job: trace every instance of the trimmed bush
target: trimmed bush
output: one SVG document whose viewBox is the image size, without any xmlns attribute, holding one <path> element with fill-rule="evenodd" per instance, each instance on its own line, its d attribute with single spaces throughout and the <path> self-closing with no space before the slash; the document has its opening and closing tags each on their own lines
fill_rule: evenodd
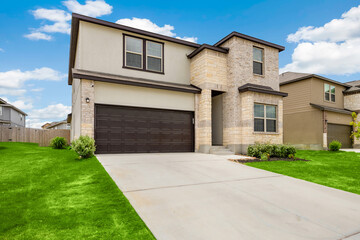
<svg viewBox="0 0 360 240">
<path fill-rule="evenodd" d="M 80 136 L 80 137 L 72 142 L 72 148 L 80 157 L 81 158 L 87 158 L 92 157 L 96 149 L 95 142 L 95 140 L 94 139 L 88 136 Z"/>
<path fill-rule="evenodd" d="M 65 138 L 63 137 L 56 137 L 52 139 L 51 138 L 50 145 L 51 147 L 55 149 L 63 149 L 67 146 L 67 142 Z"/>
<path fill-rule="evenodd" d="M 264 161 L 267 161 L 269 158 L 269 154 L 268 153 L 264 153 L 262 154 L 260 159 Z"/>
<path fill-rule="evenodd" d="M 289 145 L 263 144 L 257 144 L 253 145 L 248 146 L 248 155 L 251 156 L 261 159 L 263 154 L 266 153 L 269 157 L 288 158 L 289 155 L 295 156 L 296 151 L 295 147 Z"/>
<path fill-rule="evenodd" d="M 333 140 L 329 145 L 329 150 L 332 151 L 339 151 L 342 145 L 339 141 Z"/>
</svg>

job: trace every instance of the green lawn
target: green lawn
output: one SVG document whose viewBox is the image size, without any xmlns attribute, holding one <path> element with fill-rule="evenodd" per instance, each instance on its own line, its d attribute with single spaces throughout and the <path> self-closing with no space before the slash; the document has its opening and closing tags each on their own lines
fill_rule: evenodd
<svg viewBox="0 0 360 240">
<path fill-rule="evenodd" d="M 0 167 L 1 171 L 0 178 L 0 239 L 124 239 L 155 239 L 151 233 L 124 196 L 95 157 L 84 160 L 77 160 L 76 154 L 70 150 L 57 150 L 46 147 L 39 147 L 35 144 L 27 143 L 0 143 Z"/>
<path fill-rule="evenodd" d="M 310 151 L 300 150 L 296 152 L 296 157 L 306 159 L 312 161 L 306 162 L 302 161 L 290 162 L 285 161 L 267 162 L 261 162 L 247 163 L 246 165 L 282 174 L 316 183 L 335 188 L 355 193 L 360 194 L 360 153 L 348 152 Z"/>
</svg>

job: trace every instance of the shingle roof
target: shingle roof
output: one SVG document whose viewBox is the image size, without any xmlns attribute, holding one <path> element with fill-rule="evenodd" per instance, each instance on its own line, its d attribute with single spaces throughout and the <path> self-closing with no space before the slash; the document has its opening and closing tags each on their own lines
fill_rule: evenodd
<svg viewBox="0 0 360 240">
<path fill-rule="evenodd" d="M 27 116 L 27 114 L 18 108 L 11 104 L 10 104 L 4 100 L 0 98 L 0 102 L 1 106 L 3 106 L 11 108 L 21 113 L 26 116 Z"/>
<path fill-rule="evenodd" d="M 304 73 L 294 72 L 285 72 L 279 75 L 279 79 L 280 85 L 283 85 L 307 79 L 313 77 L 317 78 L 330 82 L 343 86 L 349 88 L 352 86 L 346 83 L 342 83 L 325 77 L 315 74 Z"/>
</svg>

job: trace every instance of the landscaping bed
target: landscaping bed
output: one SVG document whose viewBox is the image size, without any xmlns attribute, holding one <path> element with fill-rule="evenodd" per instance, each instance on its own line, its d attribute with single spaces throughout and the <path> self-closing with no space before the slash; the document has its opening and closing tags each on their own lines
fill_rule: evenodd
<svg viewBox="0 0 360 240">
<path fill-rule="evenodd" d="M 231 161 L 244 164 L 244 163 L 261 162 L 278 161 L 311 161 L 309 160 L 298 158 L 281 158 L 271 157 L 267 160 L 262 160 L 258 158 L 238 159 L 228 159 Z"/>
</svg>

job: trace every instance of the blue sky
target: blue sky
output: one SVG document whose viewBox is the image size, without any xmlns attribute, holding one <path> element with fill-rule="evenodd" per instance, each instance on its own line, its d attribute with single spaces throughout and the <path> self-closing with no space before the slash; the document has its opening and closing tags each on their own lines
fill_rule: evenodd
<svg viewBox="0 0 360 240">
<path fill-rule="evenodd" d="M 197 38 L 198 43 L 213 44 L 232 31 L 236 31 L 285 46 L 286 50 L 280 53 L 279 65 L 282 70 L 300 71 L 316 73 L 342 82 L 360 79 L 360 36 L 360 2 L 351 0 L 303 1 L 229 1 L 222 2 L 196 1 L 126 1 L 104 0 L 85 1 L 68 0 L 64 1 L 42 0 L 32 1 L 3 1 L 0 11 L 0 98 L 4 98 L 22 109 L 29 114 L 28 126 L 38 127 L 44 122 L 64 119 L 70 110 L 71 102 L 71 87 L 67 85 L 69 50 L 69 35 L 66 28 L 69 20 L 48 20 L 64 13 L 64 17 L 73 10 L 78 11 L 83 14 L 114 22 L 118 21 L 135 25 L 140 23 L 143 28 L 174 36 Z M 61 10 L 55 14 L 40 10 Z M 34 33 L 34 38 L 25 36 Z M 39 36 L 46 39 L 33 39 Z M 51 26 L 58 22 L 58 27 Z M 92 8 L 92 4 L 100 4 Z M 300 27 L 307 27 L 299 31 Z M 50 26 L 47 30 L 46 25 Z"/>
</svg>

